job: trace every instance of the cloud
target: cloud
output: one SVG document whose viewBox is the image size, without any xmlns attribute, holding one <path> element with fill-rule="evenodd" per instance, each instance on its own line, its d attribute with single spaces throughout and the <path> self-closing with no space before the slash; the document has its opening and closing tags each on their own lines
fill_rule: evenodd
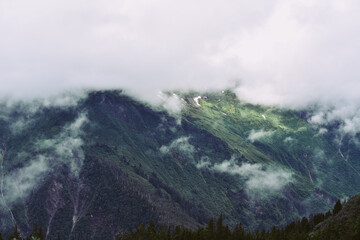
<svg viewBox="0 0 360 240">
<path fill-rule="evenodd" d="M 347 104 L 343 102 L 339 102 L 328 106 L 324 105 L 315 107 L 312 112 L 308 118 L 308 122 L 312 124 L 319 132 L 319 134 L 323 134 L 327 132 L 327 127 L 332 126 L 337 132 L 339 136 L 347 135 L 355 138 L 360 131 L 360 105 L 356 102 L 354 102 Z"/>
<path fill-rule="evenodd" d="M 179 89 L 207 90 L 233 87 L 238 97 L 248 102 L 302 109 L 317 104 L 310 121 L 314 124 L 332 123 L 338 119 L 344 122 L 340 130 L 347 134 L 354 135 L 359 132 L 359 119 L 360 97 L 356 89 L 360 89 L 360 72 L 356 63 L 360 61 L 360 3 L 353 0 L 310 0 L 241 1 L 230 0 L 225 4 L 218 0 L 180 1 L 169 3 L 164 0 L 126 0 L 122 1 L 108 0 L 81 1 L 56 0 L 49 2 L 44 0 L 24 1 L 3 0 L 0 4 L 0 91 L 1 98 L 24 99 L 43 98 L 42 104 L 55 104 L 59 105 L 74 104 L 74 97 L 58 97 L 65 91 L 70 91 L 77 95 L 83 95 L 83 89 L 98 89 L 121 88 L 143 100 L 162 105 L 173 115 L 181 110 L 182 102 L 174 96 L 164 96 L 161 92 Z"/>
<path fill-rule="evenodd" d="M 211 67 L 204 63 L 201 56 L 206 39 L 216 37 L 216 33 L 212 26 L 228 24 L 228 11 L 236 12 L 230 7 L 236 5 L 234 1 L 228 6 L 219 1 L 200 1 L 196 3 L 186 1 L 169 3 L 165 1 L 119 1 L 111 0 L 103 1 L 95 0 L 90 3 L 86 1 L 62 1 L 56 0 L 51 3 L 41 0 L 35 0 L 30 4 L 25 1 L 6 1 L 1 2 L 0 29 L 0 51 L 2 56 L 0 66 L 1 91 L 2 95 L 14 95 L 18 97 L 34 97 L 54 94 L 66 89 L 91 88 L 124 88 L 148 100 L 152 100 L 160 90 L 179 88 L 194 88 L 205 89 L 221 85 L 226 87 L 225 79 L 218 80 Z M 214 13 L 218 16 L 215 20 Z M 215 30 L 222 29 L 218 26 Z"/>
<path fill-rule="evenodd" d="M 188 158 L 192 158 L 193 154 L 195 150 L 194 146 L 189 143 L 189 141 L 190 137 L 179 137 L 171 142 L 168 146 L 165 145 L 161 146 L 160 151 L 163 154 L 168 154 L 174 152 L 179 153 L 183 155 Z"/>
<path fill-rule="evenodd" d="M 293 142 L 297 140 L 291 137 L 287 137 L 282 141 L 286 144 L 288 144 Z"/>
<path fill-rule="evenodd" d="M 24 98 L 52 95 L 68 89 L 91 88 L 123 88 L 149 101 L 156 99 L 159 91 L 178 88 L 203 90 L 224 88 L 232 84 L 234 80 L 241 80 L 236 92 L 241 99 L 258 103 L 296 106 L 319 100 L 325 102 L 348 101 L 358 101 L 359 75 L 357 64 L 359 60 L 360 21 L 359 17 L 360 3 L 352 0 L 323 0 L 229 1 L 225 4 L 219 0 L 179 1 L 170 3 L 164 0 L 86 1 L 35 0 L 30 2 L 23 0 L 16 1 L 4 0 L 0 6 L 0 49 L 1 55 L 0 64 L 1 94 Z"/>
<path fill-rule="evenodd" d="M 248 137 L 248 140 L 253 143 L 253 142 L 263 140 L 263 139 L 271 137 L 274 133 L 274 131 L 267 131 L 261 130 L 257 131 L 255 130 L 251 130 L 251 131 Z"/>
<path fill-rule="evenodd" d="M 16 202 L 16 200 L 21 199 L 27 197 L 30 192 L 37 186 L 41 179 L 43 179 L 46 173 L 50 171 L 48 163 L 48 159 L 43 155 L 39 155 L 32 161 L 31 161 L 29 165 L 22 168 L 19 168 L 12 172 L 4 178 L 4 195 L 7 203 L 11 203 L 12 204 Z"/>
<path fill-rule="evenodd" d="M 321 135 L 322 135 L 328 132 L 329 131 L 325 128 L 321 128 L 318 130 L 318 134 Z"/>
<path fill-rule="evenodd" d="M 206 168 L 211 168 L 212 165 L 210 161 L 209 162 L 209 158 L 205 157 L 202 157 L 198 163 L 196 163 L 195 167 L 199 169 Z"/>
<path fill-rule="evenodd" d="M 209 161 L 203 160 L 196 165 L 198 169 L 206 168 L 216 172 L 225 173 L 232 175 L 238 176 L 244 179 L 245 183 L 245 191 L 249 197 L 256 198 L 264 198 L 270 196 L 279 192 L 288 184 L 294 181 L 292 177 L 293 173 L 286 169 L 278 167 L 266 166 L 259 164 L 241 163 L 241 166 L 236 162 L 234 156 L 230 160 L 226 160 L 220 163 L 213 164 Z"/>
<path fill-rule="evenodd" d="M 52 173 L 64 164 L 68 167 L 71 173 L 75 177 L 79 177 L 82 165 L 85 157 L 82 148 L 84 143 L 82 139 L 83 133 L 82 128 L 88 121 L 87 117 L 85 113 L 81 113 L 74 121 L 65 126 L 62 132 L 50 139 L 39 139 L 35 144 L 36 151 L 42 154 L 32 155 L 29 153 L 20 153 L 16 156 L 23 159 L 27 158 L 30 160 L 25 162 L 25 166 L 17 168 L 10 172 L 4 172 L 4 184 L 1 190 L 3 195 L 2 200 L 3 207 L 11 206 L 19 200 L 24 199 L 34 190 L 47 175 Z"/>
<path fill-rule="evenodd" d="M 82 128 L 88 121 L 86 113 L 80 113 L 78 117 L 75 120 L 75 121 L 64 127 L 63 131 L 59 134 L 53 138 L 47 139 L 41 139 L 36 143 L 38 150 L 43 151 L 47 151 L 54 159 L 53 164 L 58 165 L 64 163 L 68 166 L 72 174 L 76 177 L 78 177 L 85 157 L 83 152 L 82 147 L 84 143 L 82 137 L 84 134 Z"/>
<path fill-rule="evenodd" d="M 82 99 L 86 96 L 85 91 L 80 91 L 76 93 L 71 93 L 69 92 L 47 98 L 38 99 L 29 101 L 12 100 L 8 100 L 0 104 L 0 117 L 10 123 L 9 127 L 12 134 L 18 134 L 32 126 L 36 123 L 36 115 L 43 113 L 44 109 L 53 107 L 57 107 L 66 108 L 75 107 L 79 102 Z"/>
<path fill-rule="evenodd" d="M 160 92 L 157 96 L 161 99 L 159 103 L 167 112 L 174 116 L 176 116 L 178 117 L 185 103 L 184 99 L 180 98 L 177 94 L 173 93 L 166 93 Z"/>
<path fill-rule="evenodd" d="M 274 8 L 265 22 L 252 28 L 242 29 L 237 33 L 224 37 L 222 41 L 214 43 L 218 52 L 215 51 L 214 56 L 218 64 L 234 64 L 233 71 L 242 76 L 242 84 L 237 91 L 239 97 L 249 101 L 267 104 L 278 104 L 287 106 L 302 105 L 315 101 L 335 102 L 341 100 L 353 101 L 359 98 L 355 90 L 359 85 L 359 72 L 355 68 L 355 64 L 359 59 L 359 54 L 353 50 L 358 48 L 357 42 L 360 37 L 356 13 L 359 9 L 360 5 L 354 1 L 321 1 L 306 1 L 277 1 Z"/>
</svg>

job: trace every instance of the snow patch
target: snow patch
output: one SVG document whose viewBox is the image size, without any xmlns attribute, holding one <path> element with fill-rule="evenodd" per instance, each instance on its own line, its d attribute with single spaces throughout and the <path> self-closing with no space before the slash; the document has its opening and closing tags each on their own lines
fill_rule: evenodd
<svg viewBox="0 0 360 240">
<path fill-rule="evenodd" d="M 197 96 L 199 97 L 195 97 L 194 100 L 197 106 L 201 107 L 201 105 L 199 103 L 199 99 L 201 99 L 201 96 Z"/>
</svg>

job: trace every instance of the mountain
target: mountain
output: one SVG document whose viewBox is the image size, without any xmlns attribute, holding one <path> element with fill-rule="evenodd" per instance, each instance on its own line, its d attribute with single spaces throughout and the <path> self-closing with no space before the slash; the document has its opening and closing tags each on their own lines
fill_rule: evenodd
<svg viewBox="0 0 360 240">
<path fill-rule="evenodd" d="M 2 147 L 1 168 L 0 229 L 6 233 L 10 233 L 15 222 L 23 235 L 29 234 L 34 224 L 46 229 L 47 238 L 55 238 L 58 234 L 68 239 L 111 239 L 119 232 L 132 228 L 151 219 L 158 224 L 166 226 L 182 225 L 193 229 L 222 213 L 225 223 L 233 226 L 240 222 L 249 230 L 282 226 L 291 221 L 311 213 L 328 211 L 337 200 L 360 192 L 360 149 L 354 136 L 339 135 L 337 125 L 329 125 L 325 131 L 317 129 L 306 121 L 312 111 L 297 112 L 292 110 L 242 103 L 231 90 L 217 93 L 173 92 L 164 94 L 164 107 L 155 107 L 132 98 L 120 91 L 95 91 L 73 104 L 2 103 L 0 115 L 0 139 Z"/>
<path fill-rule="evenodd" d="M 165 239 L 169 240 L 174 239 L 194 240 L 202 239 L 225 240 L 287 240 L 347 240 L 360 239 L 360 194 L 351 198 L 343 205 L 340 200 L 337 201 L 333 210 L 326 213 L 311 214 L 308 218 L 304 217 L 292 222 L 281 228 L 274 227 L 268 231 L 265 230 L 249 232 L 245 231 L 241 224 L 236 225 L 232 230 L 226 225 L 224 225 L 222 215 L 216 220 L 210 219 L 207 225 L 194 230 L 187 229 L 181 226 L 176 226 L 174 230 L 169 231 L 160 226 L 156 227 L 154 223 L 150 221 L 146 226 L 140 225 L 132 231 L 120 234 L 117 239 L 129 240 L 142 239 Z"/>
<path fill-rule="evenodd" d="M 341 240 L 352 239 L 360 239 L 360 195 L 356 195 L 348 200 L 342 207 L 337 214 L 326 219 L 322 222 L 317 225 L 311 235 L 315 239 Z"/>
</svg>

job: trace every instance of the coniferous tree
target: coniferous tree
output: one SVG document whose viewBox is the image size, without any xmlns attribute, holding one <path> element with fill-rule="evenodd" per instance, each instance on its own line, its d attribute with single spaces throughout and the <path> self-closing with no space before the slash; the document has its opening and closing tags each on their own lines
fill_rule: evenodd
<svg viewBox="0 0 360 240">
<path fill-rule="evenodd" d="M 340 200 L 338 200 L 335 205 L 333 211 L 333 215 L 335 215 L 339 213 L 342 208 L 342 204 L 341 204 Z"/>
<path fill-rule="evenodd" d="M 206 234 L 205 238 L 210 240 L 215 239 L 215 227 L 214 220 L 215 219 L 211 218 L 208 223 L 206 229 Z"/>
<path fill-rule="evenodd" d="M 150 239 L 156 239 L 157 232 L 155 224 L 152 220 L 150 220 L 146 229 L 146 234 L 148 238 L 148 239 L 152 240 Z"/>
<path fill-rule="evenodd" d="M 217 221 L 216 226 L 216 239 L 222 239 L 223 237 L 223 218 L 221 213 Z"/>
<path fill-rule="evenodd" d="M 10 235 L 8 239 L 14 240 L 14 239 L 18 240 L 22 240 L 20 236 L 20 234 L 18 230 L 17 224 L 15 224 L 14 228 L 14 232 Z"/>
<path fill-rule="evenodd" d="M 356 221 L 355 229 L 354 238 L 355 239 L 360 239 L 360 216 L 359 216 Z"/>
<path fill-rule="evenodd" d="M 243 228 L 241 223 L 237 225 L 236 225 L 234 229 L 233 234 L 235 239 L 244 239 L 245 236 L 245 232 L 244 228 Z"/>
<path fill-rule="evenodd" d="M 308 219 L 305 217 L 303 217 L 301 221 L 301 231 L 308 232 L 310 229 L 310 225 Z"/>
</svg>

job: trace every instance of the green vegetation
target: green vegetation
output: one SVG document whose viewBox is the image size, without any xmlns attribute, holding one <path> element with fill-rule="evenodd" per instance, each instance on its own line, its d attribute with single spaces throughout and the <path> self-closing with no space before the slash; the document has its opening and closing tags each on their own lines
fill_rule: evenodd
<svg viewBox="0 0 360 240">
<path fill-rule="evenodd" d="M 4 236 L 9 236 L 13 230 L 11 226 L 16 222 L 20 233 L 25 236 L 30 234 L 35 223 L 42 228 L 47 238 L 55 239 L 59 234 L 67 239 L 110 239 L 122 229 L 132 229 L 151 220 L 155 225 L 172 228 L 179 225 L 194 231 L 199 227 L 204 229 L 210 218 L 222 214 L 224 223 L 232 230 L 240 221 L 247 232 L 276 227 L 280 229 L 289 223 L 310 213 L 325 212 L 331 209 L 335 201 L 360 192 L 359 157 L 360 151 L 357 145 L 345 136 L 341 151 L 350 158 L 344 161 L 334 140 L 336 132 L 331 129 L 325 134 L 319 134 L 299 113 L 289 110 L 243 103 L 230 91 L 202 94 L 198 106 L 193 99 L 200 93 L 176 93 L 183 105 L 181 112 L 170 114 L 162 108 L 155 108 L 135 100 L 119 91 L 90 92 L 78 105 L 66 107 L 49 106 L 30 113 L 20 106 L 6 111 L 6 118 L 0 118 L 0 144 L 5 155 L 1 159 L 4 184 L 4 197 L 0 196 L 0 223 Z"/>
<path fill-rule="evenodd" d="M 178 226 L 172 229 L 166 229 L 162 227 L 156 227 L 154 222 L 150 221 L 146 227 L 141 224 L 132 232 L 119 234 L 118 240 L 137 240 L 141 239 L 172 240 L 190 240 L 192 239 L 201 240 L 266 240 L 349 240 L 360 239 L 360 194 L 345 204 L 345 208 L 341 212 L 342 204 L 338 200 L 335 206 L 332 213 L 328 212 L 325 214 L 321 214 L 312 215 L 308 218 L 304 217 L 300 220 L 295 221 L 290 223 L 283 228 L 273 227 L 269 232 L 264 229 L 260 231 L 248 232 L 243 228 L 242 224 L 238 224 L 231 230 L 229 226 L 224 224 L 222 214 L 215 223 L 214 219 L 210 219 L 206 226 L 200 227 L 196 230 L 187 229 L 182 226 Z M 348 211 L 350 208 L 353 212 L 349 215 Z M 340 221 L 339 215 L 343 215 Z"/>
<path fill-rule="evenodd" d="M 222 214 L 216 221 L 212 218 L 208 221 L 207 226 L 199 227 L 195 230 L 190 229 L 183 226 L 169 227 L 157 226 L 151 219 L 146 226 L 141 223 L 135 230 L 125 231 L 115 234 L 116 239 L 121 240 L 138 240 L 143 239 L 152 240 L 192 240 L 190 239 L 203 240 L 290 240 L 347 240 L 360 239 L 360 195 L 357 195 L 344 204 L 344 209 L 340 201 L 337 201 L 333 209 L 332 214 L 329 210 L 326 214 L 322 213 L 308 216 L 309 218 L 304 217 L 300 220 L 294 221 L 288 224 L 283 228 L 274 227 L 268 231 L 264 229 L 257 231 L 250 232 L 245 230 L 242 224 L 238 224 L 232 229 L 224 223 Z M 33 230 L 29 236 L 23 239 L 15 225 L 13 232 L 7 239 L 10 240 L 45 240 L 45 235 L 43 229 L 34 226 Z M 0 232 L 0 240 L 3 239 Z M 60 240 L 59 234 L 56 239 Z"/>
</svg>

